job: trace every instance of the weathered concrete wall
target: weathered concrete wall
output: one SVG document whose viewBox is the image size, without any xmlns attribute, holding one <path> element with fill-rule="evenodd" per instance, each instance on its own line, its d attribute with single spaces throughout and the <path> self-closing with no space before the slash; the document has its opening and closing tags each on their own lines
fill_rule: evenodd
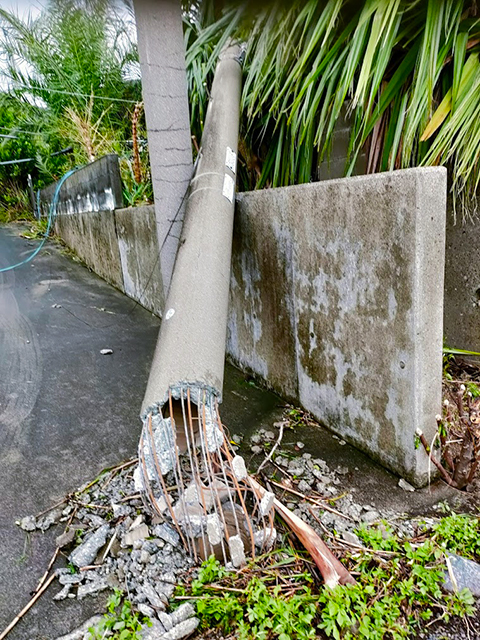
<svg viewBox="0 0 480 640">
<path fill-rule="evenodd" d="M 83 167 L 68 178 L 61 187 L 57 209 L 59 215 L 65 214 L 82 213 L 94 211 L 112 211 L 117 208 L 123 207 L 123 197 L 118 155 L 111 154 L 102 157 L 94 162 Z M 40 192 L 40 207 L 42 215 L 47 215 L 58 183 L 53 183 Z"/>
<path fill-rule="evenodd" d="M 143 306 L 161 317 L 163 312 L 164 298 L 157 239 L 155 211 L 152 205 L 118 210 L 115 213 L 118 246 L 120 255 L 124 292 L 137 301 Z"/>
<path fill-rule="evenodd" d="M 84 213 L 77 213 L 57 216 L 55 224 L 56 232 L 70 248 L 74 249 L 78 256 L 96 273 L 146 308 L 161 317 L 164 303 L 163 290 L 159 261 L 154 206 L 150 206 Z"/>
<path fill-rule="evenodd" d="M 251 370 L 284 395 L 295 398 L 315 416 L 347 440 L 369 452 L 388 467 L 420 485 L 426 480 L 427 464 L 425 453 L 414 448 L 415 428 L 420 427 L 430 438 L 436 429 L 435 416 L 441 406 L 441 364 L 446 173 L 445 169 L 416 169 L 243 194 L 238 195 L 238 212 L 232 275 L 228 349 L 233 361 Z"/>
<path fill-rule="evenodd" d="M 121 261 L 115 226 L 115 211 L 93 211 L 86 213 L 74 213 L 66 215 L 60 215 L 56 218 L 55 225 L 56 232 L 77 254 L 89 267 L 108 282 L 124 292 Z"/>
<path fill-rule="evenodd" d="M 55 222 L 56 233 L 65 241 L 90 268 L 107 281 L 137 301 L 147 309 L 161 316 L 164 302 L 163 287 L 158 250 L 155 214 L 154 206 L 123 209 L 123 198 L 118 156 L 110 155 L 83 167 L 70 176 L 61 187 Z M 40 192 L 42 214 L 47 216 L 56 187 L 56 182 Z"/>
<path fill-rule="evenodd" d="M 419 485 L 427 480 L 427 459 L 423 451 L 414 449 L 415 428 L 420 427 L 430 439 L 436 429 L 435 416 L 441 405 L 443 283 L 445 230 L 446 171 L 441 168 L 415 169 L 239 194 L 237 201 L 232 263 L 227 348 L 230 358 L 243 369 L 251 371 L 283 396 L 299 403 L 338 434 L 380 460 L 383 464 Z M 60 234 L 92 268 L 149 309 L 160 315 L 163 306 L 154 210 L 151 206 L 92 214 L 60 216 L 56 224 Z"/>
<path fill-rule="evenodd" d="M 461 213 L 457 213 L 456 221 L 451 205 L 447 210 L 446 258 L 445 273 L 445 294 L 444 329 L 446 344 L 451 347 L 473 351 L 480 352 L 480 221 L 476 219 L 463 222 Z"/>
</svg>

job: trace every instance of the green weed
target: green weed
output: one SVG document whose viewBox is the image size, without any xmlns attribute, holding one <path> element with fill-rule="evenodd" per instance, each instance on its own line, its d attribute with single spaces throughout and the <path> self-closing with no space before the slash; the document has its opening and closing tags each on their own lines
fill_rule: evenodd
<svg viewBox="0 0 480 640">
<path fill-rule="evenodd" d="M 480 519 L 469 515 L 453 513 L 441 519 L 439 523 L 433 526 L 437 543 L 444 548 L 467 558 L 480 561 Z"/>
<path fill-rule="evenodd" d="M 127 600 L 123 599 L 123 595 L 121 591 L 115 590 L 114 594 L 109 599 L 107 605 L 107 612 L 99 623 L 94 627 L 89 628 L 90 640 L 101 640 L 107 636 L 116 640 L 140 640 L 141 634 L 142 626 L 151 626 L 150 620 L 146 617 L 140 618 L 138 613 L 133 612 L 131 603 Z"/>
<path fill-rule="evenodd" d="M 351 640 L 355 638 L 400 640 L 411 637 L 429 621 L 441 619 L 447 622 L 454 616 L 466 616 L 474 614 L 474 601 L 469 589 L 451 594 L 442 589 L 445 572 L 445 547 L 475 558 L 480 551 L 478 518 L 451 515 L 434 527 L 434 536 L 419 538 L 417 542 L 400 539 L 385 521 L 376 527 L 361 526 L 356 532 L 366 549 L 346 556 L 344 560 L 358 580 L 357 584 L 321 589 L 315 594 L 311 579 L 306 579 L 307 574 L 283 575 L 295 588 L 285 589 L 280 580 L 272 580 L 272 565 L 259 569 L 260 559 L 241 574 L 230 573 L 212 557 L 203 564 L 198 576 L 189 586 L 178 589 L 177 594 L 192 596 L 203 628 L 218 627 L 226 634 L 233 634 L 242 640 L 283 640 L 316 638 L 319 631 L 336 640 Z M 275 551 L 275 567 L 279 567 L 296 553 L 289 548 Z"/>
</svg>

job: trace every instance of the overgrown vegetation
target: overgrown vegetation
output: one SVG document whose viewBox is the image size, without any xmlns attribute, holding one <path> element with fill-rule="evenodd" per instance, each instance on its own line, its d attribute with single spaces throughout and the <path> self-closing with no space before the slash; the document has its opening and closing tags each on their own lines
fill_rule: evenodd
<svg viewBox="0 0 480 640">
<path fill-rule="evenodd" d="M 450 169 L 454 205 L 460 203 L 466 212 L 476 212 L 476 191 L 480 178 L 480 166 L 478 162 L 480 101 L 480 17 L 475 0 L 363 0 L 295 0 L 291 2 L 221 2 L 206 0 L 183 3 L 191 125 L 194 143 L 200 142 L 212 76 L 220 50 L 228 38 L 235 37 L 247 43 L 242 103 L 239 189 L 245 189 L 301 183 L 317 179 L 319 164 L 329 157 L 338 123 L 345 120 L 352 129 L 344 173 L 353 174 L 360 156 L 365 153 L 367 172 L 423 165 L 446 164 Z M 17 140 L 2 139 L 0 158 L 35 157 L 35 161 L 14 169 L 18 173 L 33 172 L 39 185 L 60 176 L 66 169 L 113 150 L 121 156 L 126 200 L 130 205 L 152 198 L 146 146 L 138 145 L 143 166 L 141 182 L 134 168 L 135 140 L 145 138 L 143 115 L 131 131 L 141 94 L 132 15 L 125 10 L 120 14 L 108 0 L 52 0 L 37 18 L 24 22 L 0 9 L 0 39 L 13 121 L 0 121 L 3 132 L 18 135 Z M 50 155 L 71 145 L 74 153 L 64 156 Z M 7 170 L 8 176 L 24 187 L 24 178 Z"/>
<path fill-rule="evenodd" d="M 207 90 L 217 55 L 227 38 L 234 36 L 245 41 L 247 48 L 242 104 L 243 122 L 243 188 L 286 185 L 316 180 L 318 164 L 329 155 L 337 122 L 347 114 L 352 128 L 345 174 L 353 174 L 360 152 L 366 151 L 368 172 L 424 165 L 448 164 L 451 168 L 452 186 L 456 199 L 472 205 L 480 177 L 478 158 L 480 132 L 477 124 L 480 113 L 480 21 L 474 0 L 428 1 L 406 0 L 368 0 L 358 3 L 347 0 L 295 0 L 289 3 L 226 3 L 226 8 L 220 13 L 215 2 L 201 2 L 193 20 L 191 14 L 186 21 L 187 56 L 193 132 L 199 137 L 207 100 Z"/>
<path fill-rule="evenodd" d="M 438 429 L 432 442 L 428 442 L 421 430 L 417 432 L 417 445 L 421 444 L 445 481 L 456 488 L 465 490 L 470 488 L 476 479 L 478 466 L 480 461 L 480 369 L 475 365 L 466 363 L 458 364 L 454 356 L 465 355 L 476 356 L 480 354 L 471 351 L 443 348 L 443 402 L 442 415 L 437 415 Z"/>
<path fill-rule="evenodd" d="M 122 159 L 121 166 L 128 203 L 144 202 L 151 198 L 151 190 L 146 147 L 138 142 L 146 138 L 144 117 L 138 107 L 141 100 L 141 88 L 134 33 L 133 15 L 125 7 L 120 13 L 109 0 L 51 0 L 36 18 L 30 17 L 24 21 L 4 9 L 0 9 L 0 49 L 2 53 L 2 79 L 5 93 L 0 93 L 0 133 L 12 137 L 0 139 L 0 161 L 31 159 L 27 162 L 0 166 L 0 182 L 10 185 L 10 197 L 0 196 L 0 206 L 11 219 L 23 213 L 23 203 L 29 203 L 25 193 L 27 173 L 32 174 L 36 189 L 59 178 L 68 170 L 91 161 L 107 153 L 117 153 Z M 142 165 L 140 173 L 132 180 L 130 166 L 137 161 Z M 57 153 L 70 148 L 68 153 Z"/>
<path fill-rule="evenodd" d="M 284 547 L 261 557 L 239 572 L 229 572 L 212 557 L 203 564 L 198 575 L 188 586 L 177 588 L 177 599 L 181 600 L 190 597 L 195 604 L 203 628 L 218 627 L 224 638 L 288 640 L 292 638 L 306 639 L 318 637 L 319 632 L 337 640 L 358 638 L 399 640 L 410 637 L 424 627 L 440 620 L 447 622 L 454 616 L 466 617 L 474 614 L 474 600 L 467 588 L 457 593 L 446 593 L 443 588 L 446 549 L 479 560 L 480 521 L 475 517 L 450 513 L 430 530 L 423 526 L 413 540 L 400 539 L 386 522 L 376 527 L 361 526 L 357 533 L 364 547 L 350 552 L 343 546 L 343 559 L 357 578 L 357 584 L 328 589 L 313 579 L 305 558 L 292 547 Z"/>
</svg>

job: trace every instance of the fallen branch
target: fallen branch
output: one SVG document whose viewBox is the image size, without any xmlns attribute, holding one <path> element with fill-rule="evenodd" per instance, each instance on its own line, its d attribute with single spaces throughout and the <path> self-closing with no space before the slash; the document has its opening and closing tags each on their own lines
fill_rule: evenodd
<svg viewBox="0 0 480 640">
<path fill-rule="evenodd" d="M 39 592 L 48 576 L 49 573 L 55 561 L 58 556 L 60 549 L 61 548 L 57 547 L 51 559 L 45 572 L 39 581 L 39 582 L 36 588 L 33 593 L 33 595 Z"/>
<path fill-rule="evenodd" d="M 274 506 L 276 510 L 311 555 L 321 573 L 326 585 L 333 588 L 340 584 L 355 583 L 354 578 L 342 564 L 333 554 L 313 528 L 292 512 L 286 507 L 276 498 L 274 498 Z M 253 490 L 262 497 L 266 494 L 266 489 L 256 481 L 253 477 L 249 476 L 248 480 Z"/>
<path fill-rule="evenodd" d="M 35 603 L 39 598 L 43 594 L 54 579 L 55 577 L 55 573 L 53 573 L 27 604 L 22 610 L 12 621 L 0 635 L 0 640 L 3 640 Z"/>
<path fill-rule="evenodd" d="M 455 488 L 458 488 L 457 484 L 451 476 L 439 461 L 435 457 L 423 433 L 420 429 L 416 429 L 416 433 L 420 440 L 425 450 L 433 464 L 437 467 L 445 481 L 451 486 Z"/>
<path fill-rule="evenodd" d="M 257 470 L 257 474 L 261 473 L 260 472 L 263 468 L 271 459 L 274 453 L 282 441 L 284 429 L 284 422 L 281 422 L 279 428 L 279 435 L 277 440 L 273 447 L 268 455 L 260 465 Z"/>
</svg>

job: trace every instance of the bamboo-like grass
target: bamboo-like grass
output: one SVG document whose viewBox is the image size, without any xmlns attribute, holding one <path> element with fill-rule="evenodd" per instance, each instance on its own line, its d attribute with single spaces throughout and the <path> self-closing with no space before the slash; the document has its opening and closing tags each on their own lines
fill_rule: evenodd
<svg viewBox="0 0 480 640">
<path fill-rule="evenodd" d="M 368 172 L 384 171 L 421 165 L 445 164 L 449 167 L 455 200 L 471 210 L 480 178 L 480 90 L 480 12 L 473 0 L 300 0 L 284 3 L 227 3 L 220 16 L 213 10 L 215 3 L 204 0 L 198 12 L 185 13 L 185 36 L 192 125 L 193 132 L 200 138 L 211 74 L 216 57 L 227 37 L 239 38 L 247 43 L 242 109 L 243 162 L 242 185 L 244 189 L 280 186 L 306 182 L 316 178 L 318 164 L 328 158 L 337 122 L 347 114 L 351 132 L 345 175 L 352 175 L 360 152 L 366 152 Z"/>
</svg>

